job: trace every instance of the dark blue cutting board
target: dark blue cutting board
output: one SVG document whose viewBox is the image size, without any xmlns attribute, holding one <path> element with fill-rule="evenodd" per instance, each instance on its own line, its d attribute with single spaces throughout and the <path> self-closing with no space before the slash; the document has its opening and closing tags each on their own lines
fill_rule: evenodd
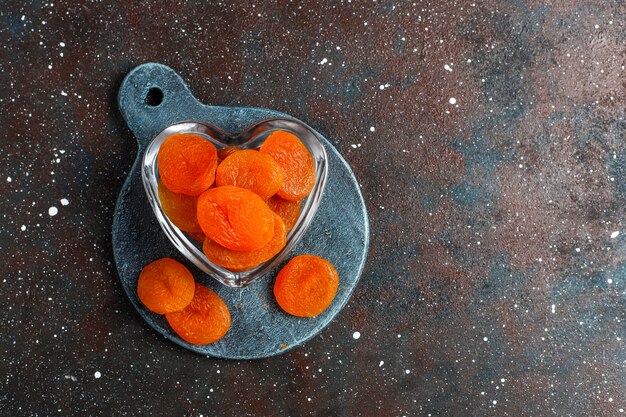
<svg viewBox="0 0 626 417">
<path fill-rule="evenodd" d="M 356 180 L 349 166 L 334 147 L 320 135 L 328 155 L 329 175 L 323 198 L 311 226 L 286 260 L 298 254 L 308 253 L 323 257 L 333 263 L 340 276 L 339 290 L 331 306 L 316 318 L 297 318 L 284 313 L 276 303 L 272 292 L 275 276 L 283 264 L 246 288 L 229 288 L 197 269 L 181 255 L 161 230 L 153 213 L 144 191 L 141 178 L 141 158 L 146 147 L 159 132 L 173 124 L 192 120 L 205 121 L 231 132 L 239 132 L 254 123 L 267 118 L 292 118 L 288 115 L 267 109 L 208 106 L 197 101 L 183 80 L 169 67 L 160 64 L 149 63 L 140 66 L 131 71 L 122 83 L 119 94 L 119 106 L 125 119 L 138 141 L 138 155 L 118 197 L 112 231 L 112 238 L 115 260 L 121 283 L 134 306 L 147 323 L 168 339 L 188 349 L 208 356 L 237 359 L 255 359 L 280 354 L 304 342 L 319 333 L 343 308 L 357 284 L 365 263 L 369 240 L 369 228 L 366 208 Z M 232 326 L 224 338 L 213 344 L 201 346 L 190 345 L 181 339 L 170 329 L 164 316 L 156 315 L 145 308 L 137 297 L 136 288 L 138 277 L 143 266 L 161 257 L 173 257 L 189 268 L 198 282 L 214 290 L 227 304 L 232 316 Z"/>
</svg>

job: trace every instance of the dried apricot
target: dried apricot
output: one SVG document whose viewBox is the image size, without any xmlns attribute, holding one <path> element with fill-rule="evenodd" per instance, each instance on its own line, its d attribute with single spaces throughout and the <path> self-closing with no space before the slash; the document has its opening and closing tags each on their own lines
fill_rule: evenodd
<svg viewBox="0 0 626 417">
<path fill-rule="evenodd" d="M 190 233 L 190 236 L 195 240 L 198 242 L 203 243 L 206 237 L 202 231 L 201 231 L 194 233 Z"/>
<path fill-rule="evenodd" d="M 278 303 L 283 310 L 292 315 L 302 317 L 312 317 L 318 315 L 330 305 L 336 294 L 338 288 L 339 276 L 332 264 L 324 259 L 313 255 L 301 255 L 294 258 L 285 265 L 278 274 L 274 287 L 274 294 Z"/>
<path fill-rule="evenodd" d="M 227 147 L 225 148 L 219 149 L 217 152 L 219 162 L 220 161 L 222 161 L 232 154 L 236 152 L 240 151 L 240 148 L 234 147 Z"/>
<path fill-rule="evenodd" d="M 166 314 L 166 318 L 171 327 L 181 338 L 189 343 L 197 345 L 203 345 L 216 342 L 224 336 L 230 328 L 231 318 L 229 311 L 225 303 L 216 293 L 201 285 L 196 284 L 194 297 L 190 304 L 181 311 Z"/>
<path fill-rule="evenodd" d="M 158 182 L 158 194 L 161 205 L 164 212 L 171 221 L 175 225 L 180 229 L 192 235 L 201 231 L 197 218 L 196 212 L 198 197 L 175 193 L 166 187 L 160 179 Z"/>
<path fill-rule="evenodd" d="M 217 165 L 217 151 L 212 143 L 197 135 L 184 133 L 171 135 L 161 144 L 158 155 L 158 165 L 160 177 L 167 188 L 176 193 L 194 196 L 199 195 L 213 184 Z"/>
<path fill-rule="evenodd" d="M 265 246 L 259 250 L 243 252 L 230 250 L 220 245 L 206 237 L 203 247 L 203 251 L 209 261 L 235 272 L 243 271 L 254 267 L 274 257 L 286 244 L 286 230 L 285 225 L 281 218 L 276 214 L 274 214 L 274 234 L 272 240 Z"/>
<path fill-rule="evenodd" d="M 247 189 L 231 186 L 224 186 L 207 190 L 198 198 L 197 214 L 199 223 L 204 234 L 209 238 L 225 248 L 237 251 L 251 251 L 261 249 L 269 243 L 274 233 L 274 214 L 260 197 Z"/>
<path fill-rule="evenodd" d="M 286 200 L 276 194 L 266 201 L 267 205 L 272 211 L 280 216 L 284 222 L 287 232 L 291 231 L 295 225 L 300 215 L 301 209 L 301 201 L 292 201 Z"/>
<path fill-rule="evenodd" d="M 284 174 L 284 180 L 277 194 L 286 199 L 292 201 L 297 201 L 308 195 L 311 191 L 314 185 L 316 177 L 315 164 L 313 158 L 304 144 L 294 135 L 285 131 L 276 131 L 268 136 L 260 148 L 260 152 L 269 155 L 276 160 L 282 169 Z"/>
<path fill-rule="evenodd" d="M 220 164 L 217 169 L 215 182 L 218 187 L 227 185 L 231 185 L 248 189 L 259 195 L 262 199 L 266 199 L 274 195 L 280 188 L 284 179 L 283 171 L 279 164 L 270 156 L 259 152 L 255 150 L 241 150 L 230 155 Z"/>
<path fill-rule="evenodd" d="M 194 295 L 194 279 L 191 273 L 185 266 L 171 258 L 162 258 L 151 263 L 145 266 L 140 273 L 137 287 L 137 291 L 139 298 L 148 309 L 159 314 L 163 314 L 182 310 L 191 302 Z"/>
</svg>

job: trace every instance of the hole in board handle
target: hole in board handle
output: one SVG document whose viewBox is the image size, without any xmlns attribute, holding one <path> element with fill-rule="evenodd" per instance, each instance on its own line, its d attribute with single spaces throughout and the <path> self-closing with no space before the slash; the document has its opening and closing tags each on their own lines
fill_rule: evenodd
<svg viewBox="0 0 626 417">
<path fill-rule="evenodd" d="M 154 107 L 158 106 L 162 103 L 164 96 L 164 95 L 161 89 L 157 87 L 154 87 L 150 88 L 146 95 L 145 99 L 145 103 L 149 106 L 153 106 Z"/>
</svg>

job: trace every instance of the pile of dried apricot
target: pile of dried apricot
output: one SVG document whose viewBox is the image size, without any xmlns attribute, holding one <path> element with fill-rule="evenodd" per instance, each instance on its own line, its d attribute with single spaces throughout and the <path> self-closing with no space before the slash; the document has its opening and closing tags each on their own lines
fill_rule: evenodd
<svg viewBox="0 0 626 417">
<path fill-rule="evenodd" d="M 163 210 L 174 225 L 202 243 L 205 256 L 213 263 L 236 272 L 250 269 L 274 257 L 286 245 L 286 236 L 295 225 L 300 215 L 302 199 L 310 194 L 316 179 L 315 162 L 305 145 L 294 135 L 285 131 L 275 131 L 268 136 L 259 149 L 239 149 L 231 147 L 217 151 L 212 143 L 199 135 L 191 134 L 175 134 L 167 138 L 161 145 L 158 156 L 159 180 L 159 198 Z"/>
<path fill-rule="evenodd" d="M 285 131 L 275 131 L 269 135 L 259 149 L 224 148 L 218 151 L 211 142 L 196 134 L 175 134 L 167 138 L 161 145 L 158 156 L 159 179 L 158 194 L 162 209 L 174 225 L 202 243 L 203 254 L 213 263 L 235 272 L 248 270 L 274 257 L 283 249 L 287 241 L 287 235 L 297 222 L 301 212 L 301 200 L 311 193 L 316 179 L 315 162 L 305 145 L 294 135 Z M 148 309 L 159 314 L 165 314 L 169 324 L 180 337 L 189 343 L 201 345 L 217 341 L 227 333 L 231 320 L 228 308 L 219 296 L 207 288 L 195 283 L 192 275 L 183 265 L 168 257 L 146 265 L 140 275 L 137 290 L 140 299 Z M 273 290 L 279 306 L 288 313 L 300 317 L 312 317 L 318 315 L 330 305 L 338 289 L 339 278 L 336 270 L 327 260 L 311 255 L 300 255 L 288 262 L 278 275 Z"/>
<path fill-rule="evenodd" d="M 213 291 L 195 282 L 191 272 L 183 265 L 171 258 L 162 258 L 145 266 L 140 273 L 137 288 L 139 299 L 151 311 L 158 314 L 164 314 L 169 325 L 182 339 L 191 344 L 202 345 L 213 343 L 225 336 L 231 326 L 231 317 L 228 308 L 222 299 Z M 297 317 L 313 317 L 319 315 L 330 305 L 336 294 L 339 282 L 339 276 L 332 264 L 324 259 L 313 255 L 299 255 L 287 263 L 277 275 L 273 290 L 277 303 L 286 312 Z M 228 261 L 228 252 L 219 255 Z M 284 228 L 284 223 L 279 219 L 280 227 Z"/>
<path fill-rule="evenodd" d="M 183 265 L 171 258 L 162 258 L 149 264 L 142 269 L 138 280 L 137 291 L 139 298 L 148 309 L 158 314 L 165 314 L 167 321 L 176 333 L 184 340 L 192 344 L 202 345 L 215 342 L 223 337 L 230 327 L 231 319 L 227 306 L 219 296 L 209 289 L 196 283 L 190 271 Z"/>
</svg>

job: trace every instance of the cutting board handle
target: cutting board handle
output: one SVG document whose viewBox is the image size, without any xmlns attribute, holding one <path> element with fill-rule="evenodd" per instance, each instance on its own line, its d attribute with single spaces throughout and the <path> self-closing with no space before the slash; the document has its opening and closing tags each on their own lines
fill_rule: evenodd
<svg viewBox="0 0 626 417">
<path fill-rule="evenodd" d="M 146 63 L 135 68 L 125 77 L 120 88 L 118 98 L 119 107 L 126 122 L 137 138 L 140 147 L 146 146 L 151 138 L 169 125 L 195 117 L 200 118 L 204 107 L 193 95 L 185 82 L 174 70 L 167 66 L 156 63 Z"/>
</svg>

